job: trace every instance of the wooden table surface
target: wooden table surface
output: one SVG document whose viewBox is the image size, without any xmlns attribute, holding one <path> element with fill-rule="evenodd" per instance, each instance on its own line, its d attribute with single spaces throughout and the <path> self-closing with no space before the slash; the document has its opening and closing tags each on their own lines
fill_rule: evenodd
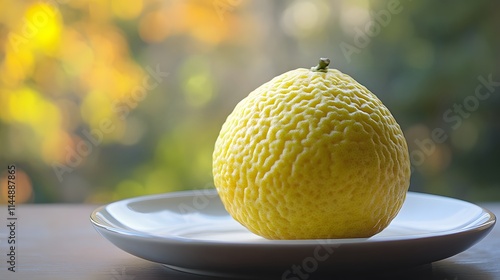
<svg viewBox="0 0 500 280">
<path fill-rule="evenodd" d="M 109 280 L 198 279 L 221 279 L 177 272 L 158 264 L 141 259 L 122 251 L 100 236 L 89 223 L 89 216 L 95 205 L 51 204 L 35 205 L 18 205 L 16 209 L 16 228 L 15 232 L 16 248 L 16 272 L 8 271 L 8 238 L 10 231 L 8 227 L 7 205 L 0 205 L 0 217 L 7 224 L 0 227 L 0 279 L 5 280 L 12 279 L 35 280 L 40 279 L 55 280 L 59 279 L 70 280 L 84 279 L 101 280 Z M 500 226 L 497 225 L 487 237 L 466 251 L 450 258 L 411 270 L 399 272 L 389 277 L 386 272 L 383 276 L 370 275 L 366 276 L 339 275 L 312 275 L 307 279 L 428 279 L 451 280 L 500 280 Z M 500 203 L 486 203 L 481 205 L 494 212 L 500 218 Z"/>
</svg>

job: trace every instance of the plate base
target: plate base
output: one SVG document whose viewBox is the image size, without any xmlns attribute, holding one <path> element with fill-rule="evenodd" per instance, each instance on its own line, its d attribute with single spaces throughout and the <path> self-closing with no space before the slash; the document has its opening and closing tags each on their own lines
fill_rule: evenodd
<svg viewBox="0 0 500 280">
<path fill-rule="evenodd" d="M 369 279 L 373 280 L 380 279 L 404 279 L 411 275 L 419 279 L 427 279 L 428 277 L 432 277 L 433 273 L 432 263 L 404 268 L 393 269 L 395 268 L 379 269 L 373 269 L 357 271 L 348 270 L 346 271 L 332 271 L 319 268 L 318 271 L 302 272 L 302 275 L 296 275 L 274 272 L 262 273 L 248 272 L 230 273 L 186 268 L 163 264 L 165 268 L 184 273 L 212 277 L 247 280 L 264 280 L 287 279 L 301 279 L 300 276 L 307 276 L 308 279 L 314 275 L 314 278 L 323 276 L 329 279 L 338 279 L 354 279 Z"/>
</svg>

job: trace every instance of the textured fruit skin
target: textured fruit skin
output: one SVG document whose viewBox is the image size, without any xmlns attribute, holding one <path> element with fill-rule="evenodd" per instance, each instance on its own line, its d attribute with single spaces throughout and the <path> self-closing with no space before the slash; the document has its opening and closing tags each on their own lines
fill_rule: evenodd
<svg viewBox="0 0 500 280">
<path fill-rule="evenodd" d="M 300 68 L 281 75 L 264 84 L 252 92 L 238 104 L 222 126 L 213 154 L 213 170 L 214 182 L 225 208 L 232 217 L 254 233 L 269 239 L 304 239 L 369 237 L 383 230 L 399 212 L 408 191 L 410 175 L 410 164 L 407 144 L 401 129 L 389 111 L 376 96 L 349 76 L 333 69 L 322 73 Z"/>
</svg>

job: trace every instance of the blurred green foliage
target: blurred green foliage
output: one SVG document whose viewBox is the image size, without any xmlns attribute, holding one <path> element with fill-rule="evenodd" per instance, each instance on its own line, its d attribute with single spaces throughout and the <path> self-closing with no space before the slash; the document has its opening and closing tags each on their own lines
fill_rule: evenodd
<svg viewBox="0 0 500 280">
<path fill-rule="evenodd" d="M 322 56 L 330 57 L 334 67 L 352 76 L 375 93 L 393 113 L 405 132 L 409 144 L 413 167 L 411 190 L 447 195 L 472 200 L 500 200 L 500 184 L 498 175 L 500 150 L 497 144 L 500 140 L 500 85 L 500 39 L 498 35 L 500 3 L 484 0 L 462 3 L 447 1 L 348 0 L 326 1 L 233 1 L 225 0 L 203 1 L 138 0 L 125 3 L 117 0 L 95 1 L 0 1 L 4 8 L 0 12 L 0 165 L 17 164 L 19 177 L 18 190 L 20 202 L 81 202 L 102 203 L 127 197 L 189 189 L 212 187 L 211 152 L 220 127 L 236 103 L 261 84 L 286 71 L 299 67 L 310 68 Z M 442 135 L 438 142 L 432 133 L 437 129 Z M 6 186 L 3 175 L 0 188 L 3 194 Z M 480 85 L 482 95 L 475 94 Z M 490 79 L 489 88 L 483 85 Z"/>
</svg>

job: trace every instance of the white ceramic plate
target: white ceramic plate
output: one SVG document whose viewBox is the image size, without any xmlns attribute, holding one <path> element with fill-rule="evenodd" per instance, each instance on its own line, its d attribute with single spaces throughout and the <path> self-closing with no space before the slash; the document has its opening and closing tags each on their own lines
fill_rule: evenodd
<svg viewBox="0 0 500 280">
<path fill-rule="evenodd" d="M 91 222 L 99 233 L 114 244 L 125 251 L 142 258 L 164 264 L 171 268 L 183 271 L 208 275 L 252 275 L 258 273 L 278 273 L 285 279 L 296 279 L 317 270 L 332 272 L 337 271 L 410 267 L 429 263 L 449 257 L 465 250 L 486 236 L 495 223 L 495 216 L 489 211 L 473 204 L 455 199 L 433 195 L 409 192 L 404 205 L 398 215 L 384 231 L 370 238 L 277 241 L 267 240 L 253 234 L 231 218 L 222 205 L 216 191 L 212 189 L 172 193 L 134 198 L 115 202 L 97 209 L 91 215 Z"/>
</svg>

